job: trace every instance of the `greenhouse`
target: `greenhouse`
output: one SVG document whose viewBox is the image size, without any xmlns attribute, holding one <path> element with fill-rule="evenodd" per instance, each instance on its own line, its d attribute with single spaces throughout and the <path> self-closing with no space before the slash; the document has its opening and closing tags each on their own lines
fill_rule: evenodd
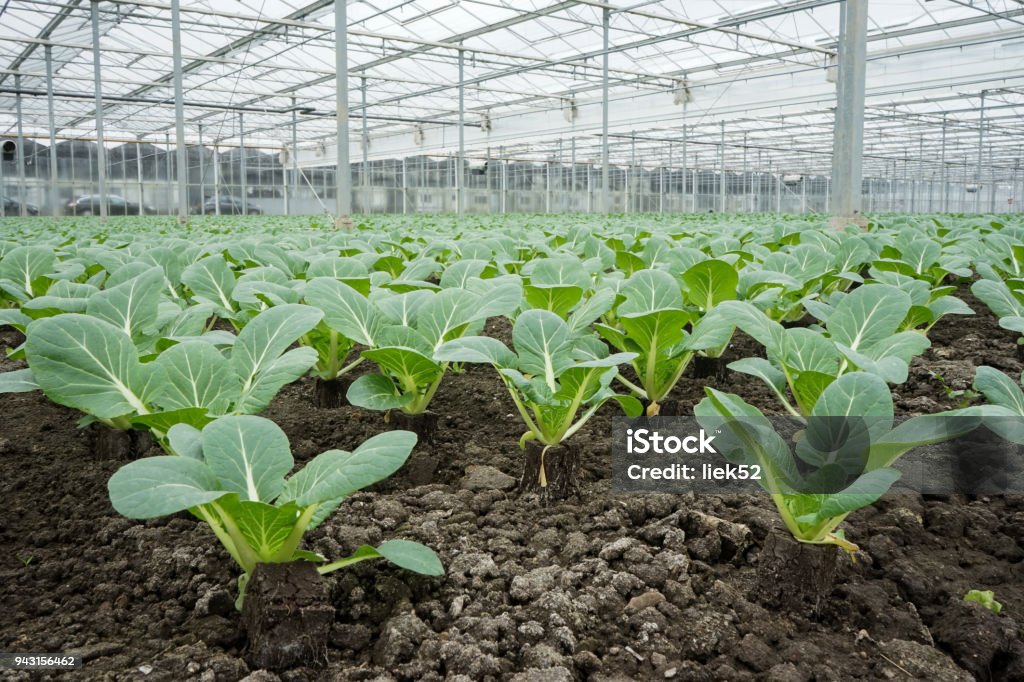
<svg viewBox="0 0 1024 682">
<path fill-rule="evenodd" d="M 169 681 L 820 682 L 872 681 L 1011 682 L 1024 678 L 1024 0 L 315 0 L 6 0 L 0 6 L 0 543 L 0 678 Z"/>
</svg>

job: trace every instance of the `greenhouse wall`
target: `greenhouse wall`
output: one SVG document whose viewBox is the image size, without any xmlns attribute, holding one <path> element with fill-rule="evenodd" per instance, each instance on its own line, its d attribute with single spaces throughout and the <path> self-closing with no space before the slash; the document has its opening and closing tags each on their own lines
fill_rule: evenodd
<svg viewBox="0 0 1024 682">
<path fill-rule="evenodd" d="M 598 165 L 489 160 L 464 166 L 461 179 L 456 158 L 415 157 L 352 163 L 353 209 L 360 213 L 433 213 L 458 211 L 461 193 L 463 213 L 587 213 L 603 211 L 602 170 Z M 608 210 L 617 213 L 728 212 L 827 213 L 831 189 L 829 177 L 788 172 L 722 172 L 716 169 L 616 166 L 609 170 Z M 245 200 L 247 212 L 280 215 L 297 215 L 330 212 L 335 202 L 336 182 L 334 167 L 297 168 L 285 165 L 272 149 L 188 146 L 187 201 L 191 213 L 204 213 L 203 200 L 227 197 Z M 38 206 L 44 214 L 60 213 L 70 199 L 100 192 L 95 142 L 71 139 L 56 144 L 56 184 L 51 198 L 50 150 L 44 145 L 25 139 L 24 171 L 9 143 L 5 145 L 0 171 L 0 194 Z M 866 212 L 1020 212 L 1021 182 L 980 183 L 968 178 L 953 180 L 873 177 L 863 180 L 863 204 Z M 178 204 L 176 156 L 173 146 L 129 143 L 106 149 L 106 192 L 143 204 L 158 213 L 176 213 Z"/>
</svg>

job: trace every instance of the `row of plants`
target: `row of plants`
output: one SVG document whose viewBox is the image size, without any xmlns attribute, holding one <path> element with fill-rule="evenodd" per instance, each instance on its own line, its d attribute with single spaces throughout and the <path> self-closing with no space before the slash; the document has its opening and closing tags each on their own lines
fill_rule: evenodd
<svg viewBox="0 0 1024 682">
<path fill-rule="evenodd" d="M 135 519 L 188 511 L 207 524 L 242 570 L 239 604 L 257 566 L 304 560 L 326 572 L 375 557 L 432 576 L 444 572 L 432 549 L 397 539 L 332 562 L 301 549 L 301 539 L 358 489 L 381 480 L 401 467 L 417 440 L 429 444 L 437 424 L 429 409 L 447 374 L 473 362 L 492 366 L 526 427 L 519 446 L 526 449 L 522 489 L 562 498 L 576 490 L 575 456 L 570 439 L 609 400 L 630 416 L 671 414 L 668 397 L 696 360 L 715 367 L 739 329 L 761 345 L 764 355 L 732 361 L 727 368 L 762 380 L 778 399 L 780 411 L 804 423 L 819 417 L 874 417 L 866 465 L 829 494 L 807 493 L 794 464 L 804 454 L 771 431 L 765 415 L 738 396 L 709 389 L 696 417 L 728 425 L 740 459 L 757 462 L 769 475 L 765 484 L 790 534 L 801 543 L 856 550 L 838 528 L 848 514 L 882 496 L 900 475 L 891 465 L 910 448 L 956 436 L 936 414 L 895 424 L 890 386 L 906 382 L 910 363 L 930 346 L 927 334 L 943 316 L 975 313 L 955 292 L 966 284 L 1008 330 L 1024 333 L 1024 226 L 968 216 L 881 219 L 864 230 L 835 232 L 804 219 L 722 216 L 681 221 L 631 216 L 629 220 L 523 218 L 456 223 L 442 218 L 396 219 L 337 234 L 289 221 L 205 221 L 189 227 L 187 235 L 168 234 L 161 221 L 127 220 L 107 232 L 90 223 L 15 222 L 9 241 L 0 241 L 0 323 L 24 333 L 24 343 L 7 353 L 28 367 L 0 374 L 0 392 L 43 391 L 48 398 L 114 430 L 148 430 L 166 454 L 126 464 L 109 482 L 114 509 Z M 375 437 L 353 452 L 327 451 L 296 472 L 282 431 L 259 414 L 284 386 L 308 375 L 316 378 L 320 405 L 350 404 L 383 413 L 401 429 Z M 1024 416 L 1024 397 L 1012 378 L 981 366 L 974 387 L 989 403 L 958 412 L 964 418 Z M 511 346 L 484 331 L 498 318 L 511 324 Z M 367 361 L 373 367 L 349 383 L 348 376 Z M 1019 440 L 1017 429 L 1003 425 L 1001 436 Z"/>
</svg>

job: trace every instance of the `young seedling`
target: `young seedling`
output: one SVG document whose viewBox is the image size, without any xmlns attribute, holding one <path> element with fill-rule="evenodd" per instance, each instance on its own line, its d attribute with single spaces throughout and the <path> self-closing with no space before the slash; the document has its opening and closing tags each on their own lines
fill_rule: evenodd
<svg viewBox="0 0 1024 682">
<path fill-rule="evenodd" d="M 769 493 L 784 524 L 796 543 L 776 537 L 765 551 L 759 569 L 761 587 L 767 599 L 781 606 L 800 608 L 810 605 L 814 613 L 827 595 L 835 569 L 836 546 L 853 555 L 859 548 L 847 539 L 839 527 L 849 514 L 876 501 L 900 478 L 900 472 L 891 466 L 906 452 L 918 446 L 942 442 L 961 436 L 975 428 L 980 421 L 962 412 L 920 416 L 894 426 L 892 397 L 885 382 L 876 375 L 857 372 L 842 375 L 823 390 L 803 425 L 802 437 L 792 447 L 758 409 L 734 395 L 706 388 L 707 397 L 694 409 L 702 428 L 719 432 L 715 444 L 729 462 L 758 466 L 762 475 L 759 483 Z M 810 550 L 806 546 L 820 546 L 821 550 Z"/>
<path fill-rule="evenodd" d="M 265 408 L 284 385 L 304 375 L 316 360 L 316 353 L 309 348 L 288 349 L 294 341 L 316 325 L 323 313 L 306 305 L 286 305 L 268 309 L 250 321 L 234 341 L 228 354 L 209 341 L 194 339 L 173 344 L 150 361 L 143 363 L 129 333 L 109 321 L 89 314 L 62 314 L 33 321 L 27 329 L 26 355 L 30 369 L 0 374 L 0 391 L 10 392 L 42 389 L 50 400 L 85 413 L 87 417 L 115 429 L 148 428 L 164 446 L 167 432 L 174 424 L 185 423 L 200 427 L 219 415 L 256 413 Z"/>
<path fill-rule="evenodd" d="M 980 604 L 997 615 L 1001 613 L 1002 608 L 1002 604 L 995 599 L 994 591 L 988 590 L 983 590 L 972 589 L 965 594 L 964 601 L 973 602 Z"/>
<path fill-rule="evenodd" d="M 765 347 L 768 358 L 745 358 L 728 365 L 734 370 L 755 376 L 764 381 L 776 396 L 787 413 L 797 417 L 812 414 L 823 391 L 844 374 L 859 371 L 868 372 L 888 383 L 899 384 L 907 380 L 910 361 L 931 344 L 921 333 L 898 330 L 913 306 L 910 296 L 896 287 L 880 284 L 862 286 L 843 296 L 835 306 L 811 307 L 812 312 L 825 316 L 823 329 L 785 328 L 748 303 L 733 301 L 723 302 L 718 309 L 737 326 Z"/>
<path fill-rule="evenodd" d="M 480 336 L 457 339 L 444 344 L 436 351 L 436 357 L 447 362 L 485 363 L 494 366 L 510 394 L 527 429 L 519 441 L 521 449 L 532 443 L 540 444 L 527 459 L 522 481 L 522 489 L 545 491 L 554 496 L 569 495 L 576 487 L 576 454 L 569 449 L 557 449 L 582 427 L 604 403 L 611 399 L 617 401 L 629 416 L 639 416 L 642 411 L 641 403 L 631 396 L 618 395 L 610 387 L 620 364 L 634 360 L 637 353 L 620 353 L 609 355 L 603 343 L 592 335 L 574 334 L 566 322 L 555 313 L 545 310 L 527 310 L 519 316 L 513 328 L 514 353 L 496 339 Z"/>
<path fill-rule="evenodd" d="M 667 272 L 658 270 L 641 270 L 632 275 L 618 293 L 624 298 L 615 311 L 616 325 L 596 324 L 596 330 L 618 351 L 635 353 L 632 365 L 641 386 L 636 386 L 619 374 L 619 381 L 647 403 L 646 414 L 653 417 L 661 413 L 660 404 L 676 385 L 697 353 L 703 351 L 713 356 L 720 353 L 732 337 L 733 325 L 711 312 L 720 301 L 736 297 L 736 272 L 730 265 L 721 261 L 710 259 L 689 268 L 681 282 Z M 681 286 L 685 282 L 687 305 Z"/>
<path fill-rule="evenodd" d="M 208 525 L 241 570 L 238 606 L 243 604 L 247 580 L 259 563 L 316 562 L 322 575 L 360 561 L 384 558 L 408 570 L 429 575 L 442 575 L 443 569 L 433 550 L 414 542 L 395 540 L 376 547 L 362 546 L 348 557 L 331 561 L 300 547 L 304 534 L 318 526 L 351 494 L 390 476 L 406 461 L 416 440 L 414 434 L 397 430 L 372 437 L 352 452 L 332 450 L 319 454 L 301 470 L 288 476 L 294 465 L 287 437 L 274 422 L 257 416 L 226 416 L 209 423 L 201 430 L 180 423 L 169 430 L 168 439 L 174 455 L 143 458 L 123 466 L 111 478 L 107 487 L 115 510 L 128 518 L 149 519 L 187 510 Z"/>
<path fill-rule="evenodd" d="M 372 301 L 364 299 L 345 285 L 316 280 L 309 287 L 329 286 L 337 296 L 337 304 L 329 311 L 331 326 L 368 347 L 361 355 L 376 364 L 379 372 L 362 376 L 350 386 L 347 397 L 351 404 L 373 410 L 396 411 L 412 418 L 402 422 L 417 430 L 422 440 L 431 440 L 435 426 L 428 422 L 428 408 L 446 373 L 449 363 L 436 353 L 445 342 L 478 331 L 489 317 L 508 314 L 515 310 L 522 298 L 522 290 L 518 277 L 508 276 L 489 280 L 473 279 L 466 283 L 468 288 L 450 288 L 437 291 L 415 290 L 400 294 L 379 291 Z"/>
</svg>

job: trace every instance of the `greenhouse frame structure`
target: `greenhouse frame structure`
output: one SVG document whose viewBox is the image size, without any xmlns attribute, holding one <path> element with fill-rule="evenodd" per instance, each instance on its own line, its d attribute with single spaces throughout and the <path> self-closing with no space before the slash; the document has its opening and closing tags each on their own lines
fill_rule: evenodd
<svg viewBox="0 0 1024 682">
<path fill-rule="evenodd" d="M 113 194 L 178 215 L 222 209 L 221 198 L 235 197 L 242 212 L 350 214 L 354 212 L 653 211 L 851 211 L 988 212 L 1019 211 L 1024 191 L 1024 5 L 1018 0 L 775 0 L 661 0 L 624 4 L 579 0 L 388 0 L 294 4 L 277 0 L 235 3 L 155 1 L 9 0 L 0 13 L 0 192 L 54 214 L 78 194 Z"/>
</svg>

